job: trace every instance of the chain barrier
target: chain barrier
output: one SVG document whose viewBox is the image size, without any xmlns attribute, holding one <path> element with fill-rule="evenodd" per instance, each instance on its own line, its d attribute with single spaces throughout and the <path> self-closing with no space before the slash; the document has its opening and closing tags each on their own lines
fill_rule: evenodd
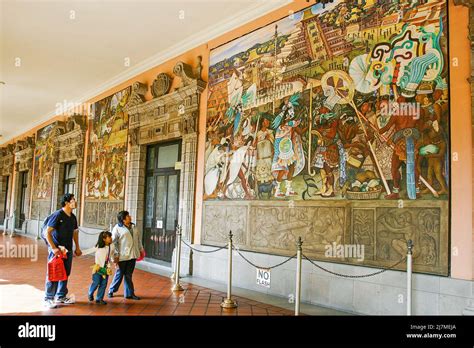
<svg viewBox="0 0 474 348">
<path fill-rule="evenodd" d="M 193 247 L 185 241 L 182 238 L 182 243 L 184 244 L 192 250 L 197 252 L 204 253 L 213 253 L 223 249 L 225 249 L 229 246 L 226 245 L 222 247 L 217 248 L 212 250 L 200 250 Z"/>
<path fill-rule="evenodd" d="M 234 247 L 233 249 L 238 253 L 240 257 L 241 257 L 248 263 L 254 267 L 258 269 L 264 269 L 269 270 L 280 266 L 288 262 L 297 256 L 297 254 L 296 254 L 277 264 L 269 267 L 260 266 L 255 264 L 246 258 L 239 250 Z"/>
<path fill-rule="evenodd" d="M 311 264 L 320 269 L 326 272 L 340 277 L 349 278 L 364 278 L 374 276 L 382 273 L 392 269 L 397 266 L 403 262 L 408 258 L 406 257 L 405 257 L 396 263 L 387 268 L 371 273 L 362 275 L 347 275 L 329 270 L 317 264 L 312 260 L 307 257 L 307 256 L 303 254 L 303 258 L 310 262 Z"/>
<path fill-rule="evenodd" d="M 86 235 L 94 236 L 98 236 L 102 231 L 99 231 L 95 233 L 87 232 L 79 227 L 78 229 L 79 231 L 80 232 Z"/>
</svg>

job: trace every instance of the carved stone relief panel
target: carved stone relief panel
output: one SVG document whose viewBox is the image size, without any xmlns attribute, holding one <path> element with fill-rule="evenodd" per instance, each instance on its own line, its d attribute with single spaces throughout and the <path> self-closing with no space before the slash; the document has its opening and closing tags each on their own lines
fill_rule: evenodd
<svg viewBox="0 0 474 348">
<path fill-rule="evenodd" d="M 100 201 L 94 202 L 89 200 L 85 206 L 84 225 L 88 227 L 97 228 L 108 228 L 110 223 L 115 225 L 116 221 L 116 216 L 119 211 L 123 210 L 123 202 L 111 201 Z"/>
<path fill-rule="evenodd" d="M 295 244 L 299 236 L 303 239 L 303 253 L 316 260 L 386 268 L 392 266 L 405 257 L 407 241 L 411 239 L 414 244 L 413 263 L 415 272 L 448 275 L 449 238 L 447 208 L 448 201 L 428 201 L 406 202 L 404 208 L 399 208 L 396 202 L 365 201 L 353 202 L 340 201 L 312 202 L 291 201 L 287 202 L 237 201 L 204 201 L 202 244 L 221 245 L 227 240 L 227 234 L 230 229 L 238 236 L 246 236 L 239 239 L 240 248 L 251 251 L 288 256 L 296 254 Z M 353 255 L 327 256 L 325 251 L 334 246 L 358 248 L 363 251 L 362 258 Z M 394 269 L 405 270 L 407 265 L 403 262 Z"/>
<path fill-rule="evenodd" d="M 41 221 L 45 219 L 50 213 L 50 206 L 51 202 L 48 200 L 33 200 L 32 205 L 31 215 L 31 219 L 35 220 L 39 220 Z"/>
<path fill-rule="evenodd" d="M 247 238 L 248 204 L 236 205 L 208 205 L 204 206 L 203 217 L 204 226 L 202 239 L 204 244 L 219 245 L 223 245 L 228 242 L 229 231 L 232 231 L 233 237 L 233 241 L 237 246 L 242 247 L 247 245 Z"/>
</svg>

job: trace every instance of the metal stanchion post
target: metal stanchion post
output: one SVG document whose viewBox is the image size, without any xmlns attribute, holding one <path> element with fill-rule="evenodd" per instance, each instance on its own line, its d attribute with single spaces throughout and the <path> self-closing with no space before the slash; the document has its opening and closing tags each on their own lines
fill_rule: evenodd
<svg viewBox="0 0 474 348">
<path fill-rule="evenodd" d="M 411 303 L 412 297 L 412 259 L 413 241 L 408 239 L 407 244 L 407 316 L 411 316 L 412 312 L 412 307 Z"/>
<path fill-rule="evenodd" d="M 236 302 L 232 300 L 231 296 L 232 280 L 232 255 L 233 243 L 232 239 L 233 235 L 232 236 L 232 231 L 229 232 L 228 253 L 228 275 L 227 294 L 227 298 L 221 303 L 221 307 L 224 308 L 234 308 L 238 307 Z"/>
<path fill-rule="evenodd" d="M 176 230 L 176 260 L 175 265 L 174 280 L 174 284 L 172 288 L 172 291 L 182 291 L 184 290 L 182 286 L 181 287 L 179 278 L 180 270 L 180 265 L 181 245 L 181 227 L 177 225 Z"/>
<path fill-rule="evenodd" d="M 301 237 L 299 237 L 297 243 L 296 242 L 297 248 L 297 258 L 296 279 L 296 288 L 295 309 L 295 316 L 298 316 L 300 312 L 300 308 L 301 286 L 301 282 L 302 260 L 302 245 L 303 243 Z"/>
</svg>

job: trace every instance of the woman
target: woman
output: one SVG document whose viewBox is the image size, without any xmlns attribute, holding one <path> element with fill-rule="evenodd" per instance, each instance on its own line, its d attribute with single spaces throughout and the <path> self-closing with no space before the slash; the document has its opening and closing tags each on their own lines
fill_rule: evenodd
<svg viewBox="0 0 474 348">
<path fill-rule="evenodd" d="M 118 262 L 119 268 L 116 272 L 108 293 L 108 297 L 112 298 L 114 293 L 118 291 L 123 277 L 124 279 L 124 297 L 128 299 L 139 300 L 140 298 L 135 294 L 132 277 L 136 262 L 136 260 L 144 250 L 139 232 L 134 230 L 131 221 L 131 217 L 127 211 L 122 211 L 117 214 L 118 224 L 112 229 L 112 237 L 115 248 L 115 262 Z"/>
</svg>

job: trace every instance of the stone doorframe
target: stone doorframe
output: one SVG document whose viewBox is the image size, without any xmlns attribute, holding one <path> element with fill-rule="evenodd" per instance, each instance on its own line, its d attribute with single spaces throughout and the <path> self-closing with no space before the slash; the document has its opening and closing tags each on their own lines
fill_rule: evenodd
<svg viewBox="0 0 474 348">
<path fill-rule="evenodd" d="M 28 171 L 27 181 L 28 185 L 28 190 L 27 188 L 24 204 L 28 204 L 28 209 L 26 209 L 25 223 L 19 228 L 23 231 L 26 231 L 30 216 L 29 215 L 29 209 L 31 200 L 32 186 L 33 157 L 34 155 L 35 137 L 33 136 L 16 142 L 14 150 L 15 157 L 14 172 L 14 182 L 13 203 L 14 205 L 12 213 L 12 219 L 10 225 L 10 230 L 12 237 L 15 232 L 15 225 L 19 218 L 19 214 L 20 206 L 19 208 L 21 190 L 19 190 L 20 180 L 20 173 L 24 171 Z"/>
<path fill-rule="evenodd" d="M 67 121 L 61 123 L 61 127 L 58 127 L 55 142 L 55 161 L 53 165 L 52 200 L 51 209 L 51 213 L 59 208 L 61 196 L 59 193 L 64 184 L 64 177 L 65 163 L 72 162 L 76 162 L 76 182 L 77 192 L 75 196 L 77 204 L 76 211 L 80 212 L 81 206 L 82 183 L 84 159 L 84 152 L 85 140 L 87 129 L 87 117 L 82 115 L 71 115 Z M 80 225 L 80 214 L 78 212 L 76 215 Z"/>
<path fill-rule="evenodd" d="M 10 144 L 0 149 L 0 176 L 2 181 L 2 185 L 8 184 L 2 180 L 8 175 L 9 179 L 8 185 L 10 193 L 6 192 L 6 207 L 4 224 L 3 225 L 4 229 L 4 233 L 7 234 L 10 224 L 12 212 L 10 210 L 11 201 L 12 197 L 11 193 L 12 185 L 13 174 L 14 162 L 14 150 L 15 146 L 12 144 Z"/>
<path fill-rule="evenodd" d="M 194 69 L 190 66 L 182 62 L 178 62 L 173 69 L 173 74 L 181 80 L 181 86 L 170 93 L 171 77 L 161 72 L 150 87 L 154 98 L 146 102 L 144 97 L 148 86 L 136 81 L 132 86 L 132 93 L 126 108 L 129 116 L 129 163 L 125 207 L 134 218 L 138 230 L 143 233 L 145 200 L 146 152 L 147 145 L 172 140 L 182 139 L 181 153 L 178 222 L 182 229 L 182 238 L 186 241 L 191 242 L 194 222 L 195 190 L 197 151 L 197 130 L 200 100 L 200 96 L 206 85 L 200 74 L 202 68 L 200 64 Z M 183 252 L 183 273 L 190 274 L 192 266 L 191 262 L 192 256 L 189 250 Z"/>
</svg>

